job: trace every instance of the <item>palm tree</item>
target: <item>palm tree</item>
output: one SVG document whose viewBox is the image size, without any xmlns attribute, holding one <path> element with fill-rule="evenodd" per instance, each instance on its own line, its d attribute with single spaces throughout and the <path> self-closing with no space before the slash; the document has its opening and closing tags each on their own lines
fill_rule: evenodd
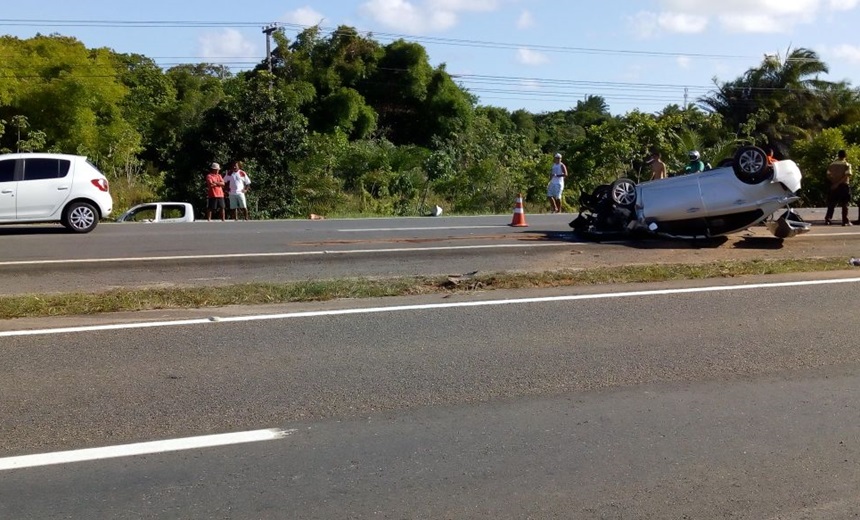
<svg viewBox="0 0 860 520">
<path fill-rule="evenodd" d="M 772 144 L 785 149 L 795 140 L 806 136 L 808 131 L 821 129 L 826 119 L 823 109 L 823 94 L 834 84 L 819 79 L 819 75 L 830 70 L 811 49 L 799 48 L 788 51 L 784 59 L 778 55 L 767 55 L 759 66 L 748 70 L 744 75 L 732 81 L 720 84 L 714 79 L 717 89 L 709 95 L 699 99 L 699 103 L 704 109 L 722 115 L 728 126 L 740 135 L 744 126 L 749 123 L 751 118 L 756 118 L 752 134 L 760 134 Z"/>
</svg>

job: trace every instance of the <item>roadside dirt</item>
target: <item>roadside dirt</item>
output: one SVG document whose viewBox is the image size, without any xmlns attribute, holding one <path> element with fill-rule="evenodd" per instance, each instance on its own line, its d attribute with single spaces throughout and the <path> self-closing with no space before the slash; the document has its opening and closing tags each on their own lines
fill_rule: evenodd
<svg viewBox="0 0 860 520">
<path fill-rule="evenodd" d="M 549 260 L 545 258 L 536 266 L 536 270 L 553 269 L 563 265 L 573 268 L 588 268 L 602 266 L 679 264 L 709 263 L 734 260 L 832 258 L 844 257 L 847 269 L 851 257 L 860 257 L 860 225 L 848 227 L 823 225 L 824 209 L 808 209 L 801 212 L 804 219 L 814 225 L 808 233 L 792 238 L 783 240 L 773 237 L 763 224 L 731 236 L 692 241 L 663 239 L 577 243 L 572 244 L 572 250 Z M 854 209 L 851 216 L 857 216 Z"/>
</svg>

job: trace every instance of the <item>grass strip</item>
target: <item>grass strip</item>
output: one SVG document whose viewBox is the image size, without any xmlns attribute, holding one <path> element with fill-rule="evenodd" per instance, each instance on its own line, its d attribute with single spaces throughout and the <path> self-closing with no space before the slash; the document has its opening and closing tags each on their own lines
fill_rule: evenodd
<svg viewBox="0 0 860 520">
<path fill-rule="evenodd" d="M 407 277 L 376 279 L 365 278 L 303 281 L 277 284 L 271 283 L 249 283 L 224 286 L 127 289 L 115 289 L 103 292 L 0 296 L 0 319 L 82 315 L 112 312 L 166 309 L 182 309 L 332 300 L 462 292 L 479 290 L 541 288 L 626 283 L 635 283 L 722 278 L 742 276 L 834 271 L 849 269 L 843 257 L 810 259 L 730 261 L 696 264 L 635 265 L 574 270 L 559 270 L 543 272 L 514 272 L 479 274 L 472 277 L 455 278 L 445 277 Z"/>
</svg>

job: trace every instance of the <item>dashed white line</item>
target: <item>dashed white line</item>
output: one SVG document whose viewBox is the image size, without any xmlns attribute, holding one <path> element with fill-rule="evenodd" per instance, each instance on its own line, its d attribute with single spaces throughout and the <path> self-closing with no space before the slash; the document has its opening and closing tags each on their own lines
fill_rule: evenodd
<svg viewBox="0 0 860 520">
<path fill-rule="evenodd" d="M 860 283 L 860 278 L 834 279 L 737 285 L 694 287 L 688 288 L 556 296 L 427 304 L 422 304 L 382 307 L 358 308 L 297 312 L 277 314 L 218 317 L 169 321 L 124 323 L 86 326 L 23 330 L 0 331 L 0 337 L 12 337 L 74 333 L 183 326 L 294 319 L 313 317 L 371 314 L 379 313 L 459 308 L 464 307 L 483 307 L 504 305 L 545 303 L 620 298 L 715 292 L 737 291 L 854 283 Z"/>
<path fill-rule="evenodd" d="M 0 458 L 0 471 L 4 471 L 42 466 L 117 458 L 214 447 L 274 440 L 284 438 L 298 430 L 265 429 L 260 430 L 184 438 L 86 449 Z"/>
</svg>

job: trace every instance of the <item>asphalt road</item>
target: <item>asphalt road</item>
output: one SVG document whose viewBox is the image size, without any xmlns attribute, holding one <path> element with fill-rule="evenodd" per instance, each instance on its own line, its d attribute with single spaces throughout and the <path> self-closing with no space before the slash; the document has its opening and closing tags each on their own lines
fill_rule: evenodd
<svg viewBox="0 0 860 520">
<path fill-rule="evenodd" d="M 527 228 L 509 228 L 510 216 L 300 221 L 202 222 L 187 224 L 103 224 L 92 233 L 84 236 L 66 234 L 59 226 L 34 226 L 0 227 L 0 294 L 12 294 L 103 290 L 107 288 L 166 287 L 196 285 L 225 285 L 243 282 L 281 282 L 324 278 L 441 275 L 471 272 L 536 271 L 634 264 L 690 263 L 740 259 L 769 259 L 826 256 L 860 257 L 860 228 L 814 226 L 811 233 L 785 241 L 776 240 L 762 226 L 727 238 L 695 242 L 666 240 L 622 241 L 598 244 L 576 240 L 568 226 L 571 215 L 529 215 Z M 821 219 L 820 210 L 805 210 L 809 218 Z"/>
<path fill-rule="evenodd" d="M 391 276 L 462 273 L 476 270 L 543 269 L 553 264 L 553 251 L 569 253 L 570 215 L 538 215 L 529 218 L 529 228 L 510 228 L 511 216 L 298 221 L 200 222 L 185 224 L 101 224 L 91 235 L 73 236 L 54 226 L 0 227 L 3 249 L 0 255 L 0 294 L 102 290 L 102 288 L 215 284 L 261 281 L 278 282 L 297 280 L 359 276 Z"/>
<path fill-rule="evenodd" d="M 498 293 L 386 301 L 384 305 L 411 304 L 408 308 L 360 310 L 380 302 L 343 302 L 273 308 L 265 312 L 319 311 L 249 320 L 253 309 L 210 311 L 222 320 L 159 327 L 0 336 L 0 439 L 0 465 L 13 456 L 272 428 L 290 431 L 282 440 L 0 471 L 0 518 L 771 518 L 790 519 L 849 518 L 860 514 L 860 454 L 857 401 L 860 396 L 858 326 L 853 305 L 860 282 L 759 287 L 745 279 L 746 289 L 689 291 L 690 284 L 620 287 L 626 294 L 597 294 L 597 288 L 508 294 L 542 299 L 469 307 Z"/>
</svg>

